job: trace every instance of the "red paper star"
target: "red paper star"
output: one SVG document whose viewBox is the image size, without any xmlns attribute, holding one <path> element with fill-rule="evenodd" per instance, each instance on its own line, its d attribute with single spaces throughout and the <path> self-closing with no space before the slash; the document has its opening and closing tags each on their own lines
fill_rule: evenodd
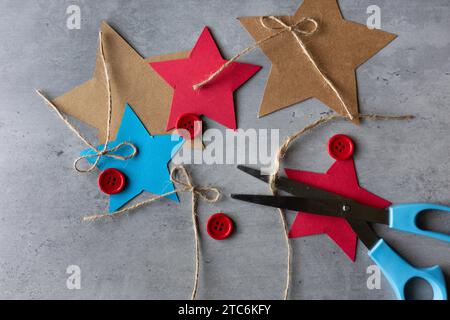
<svg viewBox="0 0 450 320">
<path fill-rule="evenodd" d="M 379 208 L 384 208 L 390 206 L 390 202 L 373 194 L 359 186 L 353 158 L 349 160 L 336 161 L 325 174 L 289 169 L 285 169 L 288 178 L 331 192 L 338 194 L 344 197 L 350 198 L 363 204 Z M 357 236 L 344 218 L 321 216 L 309 213 L 298 212 L 294 222 L 291 227 L 289 234 L 290 238 L 307 236 L 319 234 L 327 234 L 344 252 L 352 261 L 355 261 L 356 252 Z"/>
<path fill-rule="evenodd" d="M 183 59 L 150 63 L 151 67 L 172 87 L 175 89 L 170 116 L 167 125 L 167 130 L 174 129 L 178 118 L 182 115 L 188 113 L 194 113 L 198 115 L 204 115 L 231 129 L 236 130 L 236 120 L 233 97 L 233 92 L 237 89 L 256 73 L 262 67 L 250 64 L 234 62 L 218 76 L 210 82 L 196 91 L 193 86 L 206 79 L 226 62 L 221 55 L 208 28 L 205 27 L 190 55 L 188 59 Z"/>
</svg>

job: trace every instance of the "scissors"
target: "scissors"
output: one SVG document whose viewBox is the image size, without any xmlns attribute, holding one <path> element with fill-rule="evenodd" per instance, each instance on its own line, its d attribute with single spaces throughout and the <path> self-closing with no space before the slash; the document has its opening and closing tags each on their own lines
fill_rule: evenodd
<svg viewBox="0 0 450 320">
<path fill-rule="evenodd" d="M 277 188 L 292 195 L 290 196 L 276 196 L 232 194 L 232 198 L 252 203 L 289 210 L 307 212 L 320 215 L 345 218 L 363 243 L 369 249 L 368 253 L 371 258 L 380 268 L 394 290 L 398 299 L 405 300 L 405 287 L 409 280 L 416 278 L 421 278 L 428 282 L 433 289 L 433 300 L 447 300 L 447 294 L 445 280 L 443 273 L 439 266 L 434 266 L 430 268 L 419 269 L 411 265 L 400 256 L 382 239 L 378 237 L 368 223 L 386 224 L 392 229 L 429 237 L 444 241 L 450 242 L 450 235 L 421 229 L 416 224 L 416 217 L 422 212 L 428 210 L 436 210 L 450 212 L 450 207 L 435 204 L 423 203 L 400 204 L 381 209 L 361 204 L 351 199 L 280 176 L 276 183 Z M 263 174 L 258 170 L 242 166 L 237 166 L 240 170 L 269 184 L 269 176 Z"/>
</svg>

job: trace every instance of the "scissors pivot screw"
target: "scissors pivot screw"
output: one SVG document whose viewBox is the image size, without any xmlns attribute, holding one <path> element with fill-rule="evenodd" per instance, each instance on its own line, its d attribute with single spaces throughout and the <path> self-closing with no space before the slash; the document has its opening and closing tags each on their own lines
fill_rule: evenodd
<svg viewBox="0 0 450 320">
<path fill-rule="evenodd" d="M 347 205 L 343 205 L 342 209 L 344 213 L 346 213 L 350 211 L 351 209 L 351 207 Z"/>
</svg>

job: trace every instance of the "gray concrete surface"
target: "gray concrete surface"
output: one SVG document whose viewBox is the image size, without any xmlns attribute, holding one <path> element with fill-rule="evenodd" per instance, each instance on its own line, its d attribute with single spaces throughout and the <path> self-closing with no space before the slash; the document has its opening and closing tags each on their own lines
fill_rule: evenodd
<svg viewBox="0 0 450 320">
<path fill-rule="evenodd" d="M 252 39 L 234 18 L 239 16 L 293 13 L 301 1 L 246 0 L 132 1 L 64 1 L 0 0 L 0 183 L 0 299 L 51 299 L 184 299 L 190 296 L 193 271 L 193 241 L 189 195 L 183 194 L 180 206 L 165 200 L 112 222 L 82 223 L 81 216 L 105 209 L 108 200 L 96 188 L 96 174 L 78 175 L 71 168 L 73 159 L 83 146 L 32 91 L 36 88 L 46 88 L 53 97 L 90 78 L 93 69 L 100 21 L 107 19 L 144 57 L 192 48 L 204 24 L 210 27 L 225 57 L 229 57 L 251 43 Z M 326 141 L 334 132 L 353 135 L 358 147 L 356 162 L 362 186 L 394 202 L 429 201 L 449 203 L 450 65 L 450 2 L 446 0 L 341 0 L 341 9 L 346 19 L 365 23 L 367 6 L 375 4 L 381 7 L 383 29 L 398 34 L 399 38 L 358 70 L 360 109 L 366 113 L 416 114 L 418 119 L 407 122 L 369 122 L 359 127 L 342 122 L 318 129 L 293 147 L 287 158 L 286 167 L 325 171 L 332 162 L 325 150 Z M 234 202 L 227 197 L 216 205 L 201 205 L 202 256 L 199 299 L 280 299 L 284 288 L 286 250 L 276 210 Z M 363 245 L 358 246 L 357 262 L 352 264 L 326 235 L 292 240 L 294 255 L 291 299 L 391 299 L 395 296 L 383 277 L 381 290 L 368 290 L 366 268 L 372 264 Z M 257 120 L 256 116 L 270 64 L 261 51 L 256 51 L 242 60 L 264 66 L 263 70 L 236 94 L 238 123 L 241 128 L 279 128 L 282 138 L 314 120 L 330 109 L 314 99 Z M 447 244 L 429 239 L 376 228 L 400 253 L 419 267 L 440 264 L 449 279 L 450 273 L 450 252 Z M 231 165 L 190 167 L 194 177 L 203 183 L 218 186 L 227 194 L 233 191 L 268 193 L 267 187 L 241 174 Z M 211 240 L 203 230 L 209 215 L 220 210 L 227 213 L 236 221 L 237 231 L 230 240 L 221 242 Z M 81 6 L 82 20 L 81 30 L 67 30 L 65 10 L 70 3 Z M 81 290 L 68 290 L 66 269 L 70 264 L 81 267 Z M 448 231 L 448 219 L 439 217 L 433 221 Z"/>
</svg>

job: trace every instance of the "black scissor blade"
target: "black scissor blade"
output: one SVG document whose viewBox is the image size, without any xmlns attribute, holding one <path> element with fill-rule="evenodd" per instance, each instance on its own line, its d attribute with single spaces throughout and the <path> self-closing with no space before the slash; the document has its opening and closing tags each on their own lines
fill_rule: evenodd
<svg viewBox="0 0 450 320">
<path fill-rule="evenodd" d="M 316 199 L 343 199 L 339 195 L 317 188 L 283 177 L 278 177 L 276 183 L 276 187 L 281 190 L 300 197 Z M 264 182 L 269 183 L 270 177 L 269 175 L 262 174 L 260 170 L 250 168 L 239 164 L 238 169 Z"/>
<path fill-rule="evenodd" d="M 342 217 L 341 203 L 337 201 L 317 200 L 304 198 L 285 196 L 274 196 L 256 195 L 236 194 L 232 194 L 231 198 L 251 203 L 295 211 L 301 211 L 321 215 Z"/>
<path fill-rule="evenodd" d="M 356 233 L 358 237 L 368 249 L 369 250 L 370 250 L 377 244 L 380 239 L 376 234 L 368 223 L 364 221 L 351 219 L 347 219 L 347 221 L 350 225 L 355 233 Z"/>
<path fill-rule="evenodd" d="M 255 169 L 241 165 L 238 165 L 237 168 L 242 171 L 264 182 L 269 183 L 270 175 L 266 175 L 262 174 L 260 170 L 256 169 Z"/>
<path fill-rule="evenodd" d="M 292 196 L 272 196 L 258 195 L 232 194 L 231 198 L 257 204 L 296 211 L 300 211 L 319 215 L 339 217 L 343 218 L 359 220 L 376 223 L 385 224 L 389 224 L 388 214 L 386 210 L 363 205 L 349 199 L 340 200 L 330 199 L 314 199 Z"/>
<path fill-rule="evenodd" d="M 310 186 L 306 184 L 286 178 L 280 177 L 277 181 L 276 185 L 278 189 L 282 190 L 296 196 L 301 197 L 315 199 L 344 199 L 336 194 L 328 192 L 324 190 Z"/>
</svg>

